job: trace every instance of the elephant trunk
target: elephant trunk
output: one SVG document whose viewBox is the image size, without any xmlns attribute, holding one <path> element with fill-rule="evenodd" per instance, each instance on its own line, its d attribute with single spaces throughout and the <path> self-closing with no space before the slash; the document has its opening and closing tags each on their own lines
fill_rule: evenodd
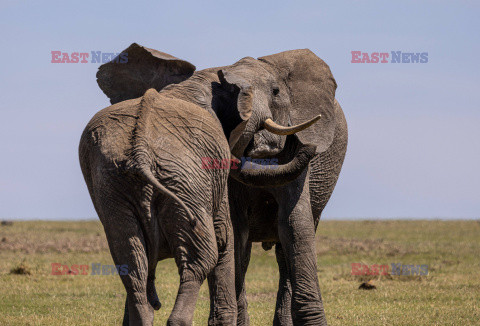
<svg viewBox="0 0 480 326">
<path fill-rule="evenodd" d="M 247 166 L 246 164 L 238 169 L 231 169 L 230 174 L 234 179 L 246 185 L 256 187 L 264 188 L 275 187 L 279 187 L 291 182 L 300 176 L 300 175 L 308 165 L 310 161 L 316 154 L 316 145 L 307 144 L 309 145 L 299 144 L 295 155 L 291 161 L 285 164 L 279 165 L 263 165 L 251 162 Z"/>
</svg>

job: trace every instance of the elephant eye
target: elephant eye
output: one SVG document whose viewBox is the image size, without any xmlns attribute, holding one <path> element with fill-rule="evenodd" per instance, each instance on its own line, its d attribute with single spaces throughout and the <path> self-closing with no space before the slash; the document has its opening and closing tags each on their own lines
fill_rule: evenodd
<svg viewBox="0 0 480 326">
<path fill-rule="evenodd" d="M 278 87 L 274 87 L 272 92 L 274 96 L 278 95 L 279 93 L 279 88 Z"/>
</svg>

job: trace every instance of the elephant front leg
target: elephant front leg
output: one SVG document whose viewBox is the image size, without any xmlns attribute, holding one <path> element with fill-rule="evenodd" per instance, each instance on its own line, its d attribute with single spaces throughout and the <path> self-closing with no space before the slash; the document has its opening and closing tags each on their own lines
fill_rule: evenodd
<svg viewBox="0 0 480 326">
<path fill-rule="evenodd" d="M 245 284 L 245 277 L 247 270 L 249 264 L 252 244 L 249 240 L 248 223 L 243 219 L 241 219 L 237 212 L 231 211 L 233 216 L 232 220 L 234 227 L 234 239 L 235 275 L 235 288 L 237 304 L 237 326 L 246 326 L 250 325 L 247 309 L 247 302 Z M 245 219 L 245 216 L 241 216 Z"/>
<path fill-rule="evenodd" d="M 275 192 L 279 203 L 278 226 L 279 237 L 284 254 L 292 290 L 291 308 L 292 312 L 292 320 L 294 325 L 327 325 L 318 283 L 315 244 L 315 228 L 311 210 L 307 170 L 298 179 L 287 186 Z"/>
<path fill-rule="evenodd" d="M 277 243 L 275 247 L 275 252 L 280 274 L 275 313 L 273 324 L 275 326 L 289 326 L 293 325 L 291 310 L 292 288 L 291 289 L 290 277 L 288 273 L 288 269 L 286 259 L 282 248 L 280 243 Z"/>
<path fill-rule="evenodd" d="M 249 239 L 244 239 L 245 241 L 235 238 L 235 285 L 237 301 L 237 326 L 249 326 L 250 324 L 249 317 L 247 309 L 248 305 L 247 301 L 245 285 L 245 277 L 247 270 L 250 258 L 252 243 L 247 240 Z"/>
</svg>

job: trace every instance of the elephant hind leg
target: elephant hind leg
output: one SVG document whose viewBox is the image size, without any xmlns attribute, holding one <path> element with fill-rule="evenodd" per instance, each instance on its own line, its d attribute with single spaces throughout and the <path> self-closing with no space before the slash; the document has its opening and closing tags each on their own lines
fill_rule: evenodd
<svg viewBox="0 0 480 326">
<path fill-rule="evenodd" d="M 148 278 L 147 281 L 147 298 L 150 305 L 152 306 L 154 310 L 158 310 L 161 308 L 161 304 L 158 297 L 153 279 Z M 128 300 L 128 297 L 127 297 L 125 305 L 124 313 L 123 326 L 128 326 L 129 324 Z"/>
<path fill-rule="evenodd" d="M 172 248 L 173 253 L 180 277 L 180 283 L 174 307 L 166 325 L 176 326 L 192 325 L 194 311 L 200 288 L 203 282 L 217 263 L 218 259 L 218 253 L 212 217 L 204 211 L 202 212 L 191 211 L 196 220 L 196 224 L 192 225 L 182 209 L 176 205 L 176 210 L 168 209 L 169 212 L 163 211 L 159 217 L 162 227 L 167 235 L 170 248 Z"/>
<path fill-rule="evenodd" d="M 220 209 L 214 221 L 215 232 L 219 256 L 217 264 L 209 275 L 208 280 L 210 295 L 210 314 L 208 324 L 209 326 L 226 325 L 224 326 L 237 325 L 237 303 L 235 289 L 235 268 L 233 231 L 229 214 L 228 196 L 225 196 Z"/>
<path fill-rule="evenodd" d="M 127 299 L 124 318 L 123 325 L 153 325 L 153 308 L 147 297 L 147 289 L 148 263 L 144 236 L 137 218 L 131 209 L 126 206 L 122 200 L 116 200 L 108 203 L 96 205 L 99 216 L 103 224 L 112 257 L 116 265 L 127 265 L 128 269 L 128 273 L 119 273 L 127 293 Z"/>
<path fill-rule="evenodd" d="M 147 298 L 150 305 L 152 306 L 154 310 L 158 310 L 161 308 L 161 304 L 158 298 L 158 297 L 154 283 L 154 279 L 151 279 L 150 276 L 147 280 Z M 129 324 L 128 300 L 128 297 L 127 297 L 125 305 L 124 313 L 123 326 L 128 326 Z"/>
</svg>

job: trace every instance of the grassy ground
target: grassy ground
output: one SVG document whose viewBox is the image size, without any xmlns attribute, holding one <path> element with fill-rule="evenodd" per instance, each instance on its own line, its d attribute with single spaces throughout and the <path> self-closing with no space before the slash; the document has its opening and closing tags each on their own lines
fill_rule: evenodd
<svg viewBox="0 0 480 326">
<path fill-rule="evenodd" d="M 317 236 L 318 272 L 328 322 L 333 325 L 480 325 L 480 221 L 321 221 Z M 74 264 L 113 264 L 107 247 L 103 230 L 99 222 L 14 222 L 13 225 L 0 225 L 0 325 L 121 325 L 125 294 L 119 276 L 70 275 L 56 276 L 51 274 L 51 263 Z M 266 252 L 255 244 L 247 277 L 249 311 L 252 325 L 272 325 L 278 274 L 273 250 Z M 173 306 L 178 284 L 178 278 L 173 260 L 159 262 L 157 273 L 157 289 L 163 308 L 155 314 L 155 325 L 164 325 Z M 400 263 L 417 265 L 428 264 L 429 276 L 351 276 L 351 263 L 378 264 Z M 196 306 L 195 325 L 206 325 L 209 307 L 208 290 L 205 283 Z M 367 291 L 358 289 L 361 282 L 374 278 L 377 290 Z"/>
</svg>

